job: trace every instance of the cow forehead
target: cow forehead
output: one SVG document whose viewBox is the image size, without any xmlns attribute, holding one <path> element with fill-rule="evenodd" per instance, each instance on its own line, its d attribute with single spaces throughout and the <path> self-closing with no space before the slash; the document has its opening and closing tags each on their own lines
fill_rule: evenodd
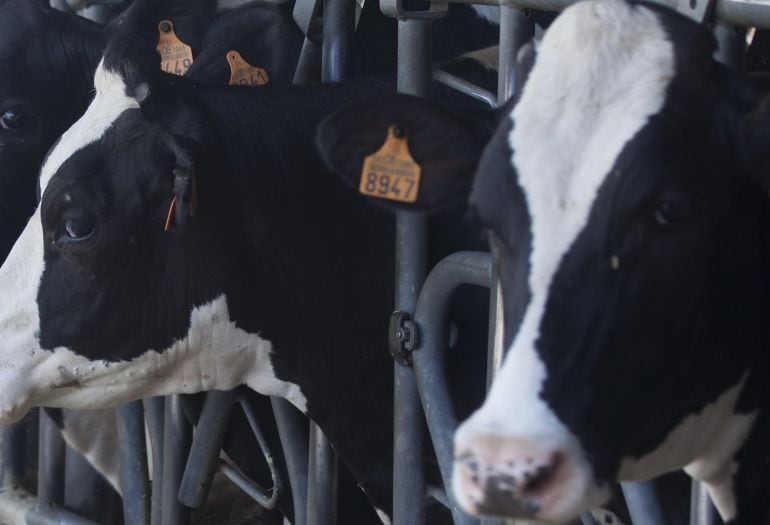
<svg viewBox="0 0 770 525">
<path fill-rule="evenodd" d="M 547 32 L 538 51 L 537 61 L 512 116 L 515 125 L 509 138 L 513 152 L 512 160 L 528 204 L 533 238 L 530 283 L 533 292 L 548 286 L 559 262 L 586 223 L 590 210 L 602 184 L 609 175 L 616 159 L 627 144 L 664 105 L 667 89 L 674 75 L 675 61 L 673 46 L 656 14 L 643 6 L 630 4 L 623 0 L 591 0 L 573 5 L 558 18 Z"/>
<path fill-rule="evenodd" d="M 76 152 L 100 140 L 117 119 L 126 111 L 133 108 L 139 108 L 138 102 L 126 94 L 126 86 L 122 77 L 117 73 L 104 67 L 104 59 L 98 65 L 94 78 L 95 97 L 84 115 L 64 133 L 46 159 L 41 170 L 40 179 L 40 194 L 42 195 L 51 179 L 66 160 Z"/>
</svg>

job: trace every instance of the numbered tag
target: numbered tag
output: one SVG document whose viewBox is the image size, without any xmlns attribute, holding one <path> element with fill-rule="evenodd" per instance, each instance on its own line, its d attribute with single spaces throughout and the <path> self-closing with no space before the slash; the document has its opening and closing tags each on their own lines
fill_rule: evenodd
<svg viewBox="0 0 770 525">
<path fill-rule="evenodd" d="M 242 58 L 242 57 L 236 50 L 232 50 L 227 53 L 227 60 L 230 67 L 231 75 L 229 85 L 236 85 L 251 86 L 268 84 L 269 80 L 266 70 L 252 66 Z"/>
<path fill-rule="evenodd" d="M 421 167 L 414 160 L 409 151 L 405 132 L 397 126 L 393 125 L 388 128 L 388 136 L 383 146 L 376 152 L 364 160 L 359 190 L 364 195 L 396 201 L 410 203 L 416 202 L 418 196 L 421 172 Z"/>
<path fill-rule="evenodd" d="M 161 56 L 161 67 L 165 72 L 181 76 L 184 75 L 193 63 L 193 56 L 191 47 L 180 40 L 175 33 L 173 23 L 169 20 L 163 20 L 158 24 L 159 38 L 157 50 Z"/>
</svg>

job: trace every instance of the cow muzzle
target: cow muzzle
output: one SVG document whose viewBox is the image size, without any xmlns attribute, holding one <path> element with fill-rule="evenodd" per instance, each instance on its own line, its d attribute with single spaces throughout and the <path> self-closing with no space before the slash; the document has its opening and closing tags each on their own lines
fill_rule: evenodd
<svg viewBox="0 0 770 525">
<path fill-rule="evenodd" d="M 546 520 L 559 522 L 572 518 L 589 506 L 604 498 L 595 494 L 592 471 L 582 458 L 567 447 L 549 445 L 547 440 L 538 440 L 489 432 L 458 431 L 455 438 L 455 461 L 453 473 L 453 488 L 456 500 L 468 512 L 475 515 L 489 515 L 510 518 Z"/>
</svg>

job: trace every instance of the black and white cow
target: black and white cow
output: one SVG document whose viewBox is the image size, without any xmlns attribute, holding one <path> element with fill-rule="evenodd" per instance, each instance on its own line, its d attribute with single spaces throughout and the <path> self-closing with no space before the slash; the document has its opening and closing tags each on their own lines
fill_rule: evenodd
<svg viewBox="0 0 770 525">
<path fill-rule="evenodd" d="M 0 331 L 8 356 L 0 409 L 3 422 L 15 420 L 33 406 L 103 408 L 146 396 L 231 388 L 244 383 L 261 393 L 285 397 L 319 423 L 378 509 L 389 508 L 391 401 L 391 367 L 382 331 L 392 288 L 392 224 L 385 217 L 371 212 L 331 177 L 324 177 L 312 152 L 313 126 L 328 109 L 365 90 L 363 86 L 318 88 L 198 89 L 188 80 L 160 73 L 154 52 L 141 53 L 141 43 L 126 38 L 108 50 L 95 76 L 96 95 L 86 114 L 64 134 L 48 156 L 40 175 L 41 204 L 0 270 Z M 169 233 L 163 230 L 168 215 L 172 219 Z M 176 196 L 176 210 L 168 212 Z"/>
<path fill-rule="evenodd" d="M 471 200 L 489 231 L 502 279 L 506 360 L 483 406 L 458 429 L 455 438 L 454 494 L 468 512 L 560 522 L 607 498 L 613 481 L 647 479 L 679 468 L 705 483 L 722 517 L 731 524 L 769 523 L 770 515 L 768 448 L 770 429 L 767 388 L 770 300 L 770 204 L 767 193 L 770 78 L 739 75 L 713 61 L 714 39 L 704 28 L 658 5 L 617 0 L 591 0 L 570 6 L 551 27 L 538 47 L 537 59 L 517 104 L 508 110 L 480 159 Z M 399 98 L 411 118 L 452 128 L 453 115 L 423 101 Z M 393 100 L 383 114 L 400 119 Z M 431 207 L 441 203 L 418 202 L 416 206 Z"/>
</svg>

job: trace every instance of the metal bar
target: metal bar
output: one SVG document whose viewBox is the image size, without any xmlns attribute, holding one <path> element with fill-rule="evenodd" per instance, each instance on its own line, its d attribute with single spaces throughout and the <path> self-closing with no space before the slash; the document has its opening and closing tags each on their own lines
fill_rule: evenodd
<svg viewBox="0 0 770 525">
<path fill-rule="evenodd" d="M 120 459 L 120 476 L 123 505 L 124 524 L 129 525 L 149 525 L 151 520 L 150 505 L 150 489 L 148 477 L 147 449 L 145 439 L 145 428 L 143 407 L 141 401 L 135 401 L 118 408 L 117 429 Z"/>
<path fill-rule="evenodd" d="M 162 521 L 162 497 L 164 430 L 164 424 L 165 402 L 163 397 L 151 397 L 143 400 L 146 421 L 150 439 L 153 469 L 152 470 L 151 517 L 151 525 L 161 525 Z"/>
<path fill-rule="evenodd" d="M 276 507 L 279 497 L 283 490 L 283 480 L 280 471 L 276 466 L 273 453 L 259 425 L 255 414 L 248 400 L 244 395 L 238 396 L 238 401 L 256 439 L 270 471 L 273 487 L 269 490 L 273 493 L 268 496 L 266 491 L 257 484 L 248 478 L 237 473 L 242 478 L 241 483 L 235 482 L 262 506 L 267 509 L 272 509 Z"/>
<path fill-rule="evenodd" d="M 307 521 L 308 464 L 308 441 L 302 438 L 306 435 L 307 425 L 307 419 L 296 408 L 283 398 L 271 397 L 271 402 L 284 456 L 292 493 L 294 513 L 294 525 L 306 525 Z"/>
<path fill-rule="evenodd" d="M 219 455 L 225 440 L 227 429 L 235 399 L 235 391 L 212 391 L 207 393 L 195 433 L 179 491 L 179 501 L 188 507 L 197 508 L 202 507 L 206 502 L 213 478 L 219 462 Z"/>
<path fill-rule="evenodd" d="M 718 43 L 718 47 L 714 54 L 715 60 L 739 71 L 743 71 L 745 68 L 744 58 L 746 49 L 746 33 L 744 29 L 732 27 L 721 23 L 716 23 L 713 31 Z"/>
<path fill-rule="evenodd" d="M 631 483 L 621 483 L 621 487 L 631 518 L 633 525 L 665 525 L 668 523 L 657 495 L 656 490 L 652 482 L 635 482 Z"/>
<path fill-rule="evenodd" d="M 352 39 L 355 29 L 355 8 L 356 4 L 354 0 L 325 0 L 324 5 L 322 59 L 322 82 L 339 82 L 348 76 L 351 52 Z"/>
<path fill-rule="evenodd" d="M 306 84 L 316 82 L 321 78 L 321 57 L 322 45 L 306 37 L 304 41 L 298 61 L 293 79 L 293 84 Z"/>
<path fill-rule="evenodd" d="M 24 452 L 27 436 L 26 419 L 3 429 L 2 446 L 2 476 L 0 479 L 3 487 L 19 485 L 24 475 L 25 452 Z"/>
<path fill-rule="evenodd" d="M 455 289 L 462 284 L 470 284 L 488 287 L 490 283 L 492 266 L 491 256 L 487 253 L 477 252 L 458 252 L 447 257 L 437 264 L 428 276 L 419 297 L 415 317 L 420 333 L 418 349 L 413 352 L 414 369 L 421 399 L 445 487 L 450 487 L 453 456 L 452 436 L 458 424 L 450 399 L 444 364 L 445 351 L 448 346 L 449 322 L 449 308 L 451 296 Z M 455 523 L 471 521 L 461 512 L 450 493 L 452 501 L 451 509 L 455 518 Z"/>
<path fill-rule="evenodd" d="M 704 484 L 693 479 L 691 486 L 690 513 L 690 525 L 718 525 L 721 521 L 706 489 Z"/>
<path fill-rule="evenodd" d="M 459 92 L 484 103 L 493 108 L 498 107 L 497 98 L 495 94 L 461 78 L 439 69 L 433 71 L 432 76 L 433 80 L 445 85 Z"/>
<path fill-rule="evenodd" d="M 118 509 L 122 508 L 121 498 L 109 483 L 106 478 L 96 471 L 85 457 L 69 446 L 65 446 L 65 460 L 64 499 L 63 506 L 70 511 L 90 520 L 105 523 L 113 522 L 118 516 Z M 1 518 L 0 523 L 4 523 Z"/>
<path fill-rule="evenodd" d="M 599 525 L 590 512 L 585 512 L 580 515 L 580 520 L 582 524 L 583 525 Z M 633 524 L 636 525 L 636 523 Z"/>
<path fill-rule="evenodd" d="M 189 522 L 190 509 L 179 502 L 177 496 L 191 442 L 191 427 L 184 414 L 179 396 L 175 395 L 166 397 L 165 406 L 162 502 L 162 525 L 182 525 Z"/>
<path fill-rule="evenodd" d="M 39 412 L 40 432 L 39 441 L 38 476 L 38 502 L 41 507 L 62 505 L 64 497 L 64 478 L 65 444 L 58 428 L 42 408 Z"/>
<path fill-rule="evenodd" d="M 517 54 L 522 45 L 531 39 L 534 34 L 534 23 L 528 13 L 521 9 L 509 6 L 500 6 L 501 16 L 498 75 L 498 102 L 501 106 L 514 95 L 514 87 L 516 83 L 516 60 Z"/>
<path fill-rule="evenodd" d="M 60 508 L 45 507 L 41 508 L 32 508 L 26 515 L 26 525 L 98 525 L 97 523 L 81 517 L 67 510 Z"/>
<path fill-rule="evenodd" d="M 334 525 L 336 521 L 337 483 L 337 461 L 328 441 L 319 427 L 311 423 L 310 430 L 310 451 L 308 497 L 307 502 L 307 521 L 309 525 Z"/>
<path fill-rule="evenodd" d="M 419 525 L 425 522 L 425 484 L 422 459 L 424 438 L 422 434 L 423 416 L 413 370 L 395 363 L 394 374 L 394 436 L 393 521 L 395 525 Z M 400 210 L 396 216 L 396 276 L 395 309 L 412 314 L 415 310 L 418 296 L 427 272 L 427 219 L 423 214 Z M 431 20 L 404 19 L 398 21 L 398 49 L 397 86 L 399 92 L 420 96 L 427 96 L 431 79 Z"/>
</svg>

